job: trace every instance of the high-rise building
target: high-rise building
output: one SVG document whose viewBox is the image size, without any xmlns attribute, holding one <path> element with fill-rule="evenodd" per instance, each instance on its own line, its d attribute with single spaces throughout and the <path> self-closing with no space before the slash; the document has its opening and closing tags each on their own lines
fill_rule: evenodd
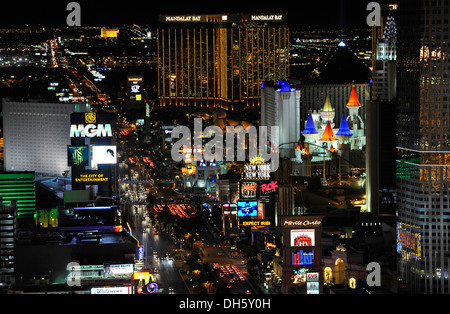
<svg viewBox="0 0 450 314">
<path fill-rule="evenodd" d="M 259 106 L 261 93 L 260 86 L 263 81 L 286 79 L 289 75 L 289 31 L 286 14 L 260 15 L 253 15 L 231 14 L 225 15 L 212 14 L 208 15 L 189 15 L 175 16 L 163 15 L 159 17 L 158 40 L 158 93 L 160 106 L 185 106 L 218 107 L 231 110 L 248 106 Z"/>
<path fill-rule="evenodd" d="M 450 41 L 448 28 L 450 4 L 448 0 L 412 0 L 402 0 L 398 2 L 397 21 L 398 36 L 397 47 L 397 95 L 398 99 L 397 122 L 397 153 L 398 230 L 397 249 L 401 256 L 400 265 L 400 287 L 414 292 L 437 293 L 450 293 L 450 287 L 450 204 L 449 200 L 450 192 L 450 71 Z"/>
<path fill-rule="evenodd" d="M 0 292 L 2 291 L 2 287 L 9 287 L 10 284 L 14 282 L 14 255 L 16 222 L 17 206 L 17 201 L 4 201 L 0 198 L 0 234 L 1 232 L 0 241 Z"/>
<path fill-rule="evenodd" d="M 67 147 L 70 143 L 69 130 L 70 132 L 70 114 L 77 111 L 86 111 L 86 105 L 75 104 L 57 103 L 16 102 L 3 99 L 3 123 L 4 145 L 4 171 L 34 171 L 37 176 L 63 176 L 64 171 L 68 170 Z"/>
<path fill-rule="evenodd" d="M 279 136 L 278 141 L 280 148 L 280 157 L 285 158 L 293 158 L 295 149 L 301 137 L 300 130 L 300 91 L 293 86 L 290 86 L 288 82 L 280 80 L 277 85 L 272 82 L 264 82 L 261 86 L 261 126 L 268 126 L 268 137 L 271 138 L 272 134 L 272 126 L 279 126 Z"/>
<path fill-rule="evenodd" d="M 36 208 L 36 199 L 35 176 L 35 172 L 5 172 L 0 174 L 0 198 L 3 204 L 8 204 L 16 201 L 18 225 L 19 227 L 33 225 L 35 220 Z"/>
<path fill-rule="evenodd" d="M 369 212 L 384 214 L 394 214 L 396 201 L 395 154 L 395 114 L 396 102 L 397 54 L 396 50 L 397 42 L 397 28 L 395 18 L 395 6 L 391 4 L 384 14 L 386 22 L 383 28 L 378 31 L 379 37 L 375 41 L 373 57 L 373 77 L 371 98 L 366 107 L 368 119 L 366 121 L 366 196 L 367 208 Z"/>
</svg>

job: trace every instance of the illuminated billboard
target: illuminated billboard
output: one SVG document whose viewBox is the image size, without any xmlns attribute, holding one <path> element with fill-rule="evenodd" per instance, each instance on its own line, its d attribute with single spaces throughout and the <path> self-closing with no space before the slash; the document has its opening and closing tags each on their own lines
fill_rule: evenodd
<svg viewBox="0 0 450 314">
<path fill-rule="evenodd" d="M 141 86 L 137 84 L 135 85 L 131 85 L 131 93 L 136 93 L 134 94 L 140 93 L 141 87 Z"/>
<path fill-rule="evenodd" d="M 105 183 L 109 182 L 109 178 L 108 176 L 101 173 L 87 172 L 88 173 L 83 173 L 76 175 L 72 175 L 72 179 L 74 183 L 87 184 L 94 184 Z"/>
<path fill-rule="evenodd" d="M 258 215 L 258 202 L 256 201 L 252 201 L 246 202 L 242 201 L 238 201 L 237 206 L 238 204 L 238 217 L 257 217 Z"/>
<path fill-rule="evenodd" d="M 293 269 L 291 275 L 291 279 L 293 284 L 302 284 L 306 283 L 307 275 L 307 274 L 309 271 L 309 269 L 307 268 L 301 268 L 297 269 Z"/>
<path fill-rule="evenodd" d="M 417 260 L 421 260 L 421 245 L 422 247 L 421 234 L 418 232 L 413 232 L 417 229 L 406 224 L 397 222 L 397 252 L 402 255 L 402 259 L 407 260 L 412 258 Z"/>
<path fill-rule="evenodd" d="M 314 263 L 314 251 L 312 250 L 298 250 L 292 252 L 292 265 L 294 266 L 313 265 Z"/>
<path fill-rule="evenodd" d="M 249 164 L 244 165 L 244 168 L 242 174 L 242 179 L 245 180 L 250 180 L 254 181 L 269 180 L 271 171 L 270 168 L 270 163 L 265 163 L 263 158 L 262 160 L 261 156 L 256 158 L 252 159 Z"/>
<path fill-rule="evenodd" d="M 129 274 L 133 274 L 134 270 L 134 265 L 132 264 L 118 264 L 110 265 L 106 264 L 105 266 L 104 264 L 104 274 L 107 275 Z"/>
<path fill-rule="evenodd" d="M 292 229 L 294 230 L 290 230 L 290 243 L 291 247 L 313 246 L 315 246 L 315 230 L 313 229 Z"/>
<path fill-rule="evenodd" d="M 70 138 L 92 138 L 97 137 L 101 138 L 108 137 L 112 137 L 112 127 L 110 123 L 110 116 L 103 114 L 99 114 L 92 112 L 87 112 L 83 113 L 71 113 Z"/>
<path fill-rule="evenodd" d="M 91 146 L 92 152 L 91 168 L 96 168 L 97 165 L 102 164 L 116 164 L 117 162 L 117 157 L 116 146 L 102 146 L 94 145 L 96 146 Z"/>
<path fill-rule="evenodd" d="M 71 138 L 76 137 L 86 137 L 90 138 L 95 137 L 112 137 L 112 133 L 111 124 L 104 124 L 106 125 L 100 124 L 97 125 L 93 124 L 89 124 L 85 125 L 81 124 L 76 125 L 72 124 L 70 127 L 70 136 Z"/>
<path fill-rule="evenodd" d="M 279 187 L 277 183 L 279 182 L 277 181 L 273 181 L 269 182 L 263 183 L 261 185 L 261 195 L 263 196 L 268 195 L 274 193 L 276 193 Z"/>
<path fill-rule="evenodd" d="M 88 147 L 86 146 L 73 146 L 69 145 L 68 148 L 68 166 L 80 166 L 78 167 L 88 166 L 89 160 L 89 154 Z"/>
<path fill-rule="evenodd" d="M 143 100 L 144 86 L 144 80 L 143 76 L 139 75 L 135 76 L 134 75 L 132 76 L 128 76 L 127 81 L 127 88 L 128 102 L 131 103 L 140 102 Z"/>
<path fill-rule="evenodd" d="M 257 198 L 257 194 L 258 184 L 257 182 L 241 182 L 240 186 L 241 188 L 241 198 L 248 199 L 253 199 Z"/>
<path fill-rule="evenodd" d="M 132 294 L 131 289 L 131 287 L 127 286 L 120 286 L 116 287 L 101 287 L 91 288 L 91 294 Z"/>
<path fill-rule="evenodd" d="M 307 294 L 319 294 L 320 292 L 320 274 L 317 272 L 308 272 L 306 275 L 306 286 Z"/>
</svg>

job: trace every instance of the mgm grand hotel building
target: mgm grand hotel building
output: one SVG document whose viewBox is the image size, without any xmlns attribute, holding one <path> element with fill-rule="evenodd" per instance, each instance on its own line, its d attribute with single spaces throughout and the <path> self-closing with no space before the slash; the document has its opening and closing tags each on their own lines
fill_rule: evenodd
<svg viewBox="0 0 450 314">
<path fill-rule="evenodd" d="M 260 15 L 234 14 L 216 14 L 212 15 L 183 15 L 179 16 L 167 15 L 159 15 L 158 40 L 158 90 L 160 106 L 195 106 L 208 108 L 217 107 L 227 110 L 236 110 L 260 105 L 260 86 L 263 81 L 286 79 L 289 75 L 289 31 L 286 14 Z"/>
</svg>

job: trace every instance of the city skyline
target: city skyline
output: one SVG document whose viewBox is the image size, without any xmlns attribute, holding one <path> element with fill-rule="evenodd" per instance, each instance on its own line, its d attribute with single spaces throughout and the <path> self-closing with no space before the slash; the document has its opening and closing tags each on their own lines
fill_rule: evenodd
<svg viewBox="0 0 450 314">
<path fill-rule="evenodd" d="M 450 163 L 449 114 L 450 106 L 448 20 L 450 0 L 403 0 L 381 3 L 380 25 L 367 25 L 372 12 L 366 8 L 370 1 L 342 0 L 320 2 L 221 2 L 213 5 L 199 2 L 81 2 L 81 25 L 71 27 L 66 3 L 35 3 L 0 11 L 0 294 L 30 293 L 87 294 L 256 294 L 258 299 L 279 294 L 367 294 L 450 293 Z"/>
</svg>

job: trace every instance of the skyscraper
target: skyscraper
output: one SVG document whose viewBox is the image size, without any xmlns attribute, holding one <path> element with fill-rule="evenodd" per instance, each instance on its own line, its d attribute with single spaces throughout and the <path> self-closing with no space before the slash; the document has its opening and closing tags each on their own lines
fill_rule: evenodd
<svg viewBox="0 0 450 314">
<path fill-rule="evenodd" d="M 289 33 L 286 14 L 262 15 L 248 15 L 234 14 L 224 15 L 212 14 L 204 15 L 160 16 L 158 32 L 158 86 L 159 106 L 166 106 L 170 105 L 181 106 L 218 107 L 225 109 L 232 109 L 249 106 L 259 106 L 261 93 L 260 86 L 263 81 L 275 81 L 289 77 Z"/>
<path fill-rule="evenodd" d="M 29 226 L 33 226 L 35 222 L 36 208 L 36 199 L 35 176 L 35 172 L 2 172 L 0 175 L 0 199 L 3 204 L 9 204 L 16 201 L 17 221 L 19 227 Z"/>
<path fill-rule="evenodd" d="M 14 255 L 15 237 L 17 206 L 17 201 L 13 200 L 13 201 L 8 200 L 4 202 L 0 197 L 0 228 L 2 236 L 0 238 L 0 293 L 2 292 L 2 288 L 7 287 L 14 281 Z"/>
<path fill-rule="evenodd" d="M 295 149 L 300 138 L 300 91 L 286 81 L 279 80 L 277 85 L 272 82 L 264 82 L 261 86 L 261 126 L 268 126 L 268 137 L 271 138 L 272 134 L 271 126 L 279 126 L 279 135 L 278 142 L 280 146 L 280 156 L 283 158 L 293 158 Z"/>
<path fill-rule="evenodd" d="M 397 250 L 401 254 L 400 269 L 400 286 L 414 292 L 437 293 L 450 293 L 450 278 L 448 274 L 450 267 L 450 206 L 449 202 L 450 190 L 450 94 L 449 33 L 448 29 L 449 15 L 449 0 L 410 0 L 406 1 L 402 0 L 398 5 L 397 79 L 398 77 L 397 144 L 398 240 Z"/>
<path fill-rule="evenodd" d="M 89 105 L 83 104 L 49 103 L 27 102 L 17 102 L 3 99 L 4 153 L 4 171 L 34 171 L 37 176 L 57 176 L 61 177 L 64 172 L 69 169 L 67 159 L 67 147 L 70 143 L 69 133 L 70 125 L 70 114 L 74 112 L 82 112 L 88 110 Z"/>
<path fill-rule="evenodd" d="M 395 174 L 396 152 L 395 119 L 396 97 L 396 70 L 397 64 L 396 60 L 397 30 L 395 18 L 396 7 L 392 5 L 385 9 L 382 19 L 387 21 L 378 33 L 380 37 L 375 39 L 375 50 L 373 54 L 373 76 L 371 100 L 366 103 L 367 116 L 366 125 L 367 142 L 366 147 L 366 202 L 368 211 L 383 214 L 395 214 L 396 194 L 395 190 L 396 180 Z"/>
</svg>

